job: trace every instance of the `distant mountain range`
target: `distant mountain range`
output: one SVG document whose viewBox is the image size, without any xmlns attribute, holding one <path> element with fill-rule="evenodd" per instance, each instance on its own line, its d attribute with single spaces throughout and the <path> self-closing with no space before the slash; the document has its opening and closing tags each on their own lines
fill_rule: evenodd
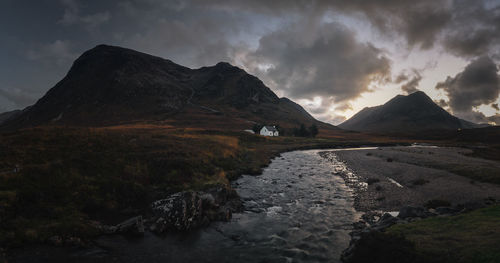
<svg viewBox="0 0 500 263">
<path fill-rule="evenodd" d="M 336 127 L 316 120 L 299 105 L 286 98 L 279 98 L 257 78 L 234 66 L 221 62 L 214 66 L 192 69 L 176 64 L 171 61 L 132 50 L 108 45 L 99 45 L 81 55 L 73 64 L 66 76 L 33 105 L 21 111 L 0 115 L 0 122 L 4 128 L 13 129 L 43 125 L 99 126 L 148 121 L 162 122 L 184 127 L 201 127 L 237 129 L 251 128 L 254 123 L 279 125 L 283 127 L 295 127 L 301 124 L 310 125 L 314 123 L 324 129 L 337 129 Z"/>
<path fill-rule="evenodd" d="M 398 95 L 382 105 L 373 107 L 367 107 L 362 110 L 349 119 L 339 125 L 339 128 L 356 131 L 362 131 L 384 133 L 410 133 L 428 130 L 452 130 L 474 128 L 484 127 L 485 125 L 475 124 L 455 117 L 439 106 L 421 90 L 406 96 Z"/>
</svg>

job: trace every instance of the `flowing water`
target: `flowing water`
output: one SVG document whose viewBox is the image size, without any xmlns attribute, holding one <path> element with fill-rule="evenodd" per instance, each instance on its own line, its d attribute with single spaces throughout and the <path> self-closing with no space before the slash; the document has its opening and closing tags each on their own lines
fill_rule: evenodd
<svg viewBox="0 0 500 263">
<path fill-rule="evenodd" d="M 71 255 L 72 261 L 93 262 L 231 262 L 340 262 L 340 254 L 348 245 L 353 222 L 357 221 L 360 215 L 354 210 L 352 192 L 337 173 L 345 168 L 342 163 L 325 160 L 319 156 L 319 150 L 285 152 L 279 157 L 275 158 L 260 176 L 243 176 L 232 184 L 244 201 L 245 212 L 233 214 L 233 219 L 226 223 L 222 222 L 214 223 L 208 227 L 188 234 L 177 234 L 159 237 L 147 232 L 143 238 L 128 239 L 118 235 L 101 237 L 98 242 L 102 249 L 76 252 Z"/>
</svg>

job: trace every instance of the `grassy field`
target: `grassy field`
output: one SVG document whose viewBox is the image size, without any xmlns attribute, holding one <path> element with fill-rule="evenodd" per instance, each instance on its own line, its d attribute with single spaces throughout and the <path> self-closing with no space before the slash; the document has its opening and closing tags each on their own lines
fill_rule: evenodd
<svg viewBox="0 0 500 263">
<path fill-rule="evenodd" d="M 103 128 L 78 128 L 44 127 L 0 134 L 0 246 L 15 246 L 33 242 L 42 242 L 54 235 L 66 236 L 89 237 L 97 234 L 89 222 L 95 220 L 111 224 L 141 213 L 151 201 L 181 190 L 197 190 L 220 184 L 225 184 L 242 174 L 257 174 L 269 163 L 272 158 L 281 152 L 297 149 L 339 147 L 391 143 L 387 138 L 378 139 L 370 138 L 369 143 L 360 138 L 350 139 L 340 136 L 336 138 L 263 137 L 242 132 L 226 132 L 197 129 L 182 129 L 166 126 L 138 124 Z"/>
<path fill-rule="evenodd" d="M 500 262 L 500 205 L 490 207 L 451 217 L 438 217 L 430 218 L 408 224 L 398 224 L 388 229 L 387 233 L 394 236 L 402 236 L 407 240 L 413 243 L 416 253 L 420 255 L 427 260 L 436 262 L 477 263 L 495 263 Z"/>
</svg>

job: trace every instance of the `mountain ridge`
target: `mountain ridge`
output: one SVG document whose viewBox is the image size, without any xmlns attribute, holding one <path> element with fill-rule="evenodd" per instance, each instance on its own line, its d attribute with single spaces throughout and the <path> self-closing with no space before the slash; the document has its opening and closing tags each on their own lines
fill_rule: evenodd
<svg viewBox="0 0 500 263">
<path fill-rule="evenodd" d="M 371 107 L 366 107 L 349 119 L 337 126 L 341 128 L 349 130 L 371 132 L 388 132 L 392 133 L 401 132 L 412 132 L 428 130 L 451 130 L 482 127 L 481 126 L 458 118 L 452 115 L 440 107 L 429 97 L 423 91 L 418 91 L 406 96 L 402 95 L 398 95 L 382 105 Z"/>
<path fill-rule="evenodd" d="M 281 99 L 259 79 L 243 70 L 226 62 L 220 62 L 215 65 L 193 69 L 176 64 L 170 60 L 125 48 L 106 45 L 99 45 L 83 53 L 75 60 L 65 77 L 61 80 L 33 105 L 26 109 L 16 116 L 5 121 L 1 126 L 13 129 L 45 125 L 104 126 L 139 121 L 160 121 L 187 126 L 222 126 L 237 129 L 247 128 L 254 123 L 276 124 L 285 127 L 292 127 L 303 123 L 309 125 L 314 123 L 326 129 L 336 129 L 336 127 L 316 120 L 299 105 L 288 99 Z"/>
</svg>

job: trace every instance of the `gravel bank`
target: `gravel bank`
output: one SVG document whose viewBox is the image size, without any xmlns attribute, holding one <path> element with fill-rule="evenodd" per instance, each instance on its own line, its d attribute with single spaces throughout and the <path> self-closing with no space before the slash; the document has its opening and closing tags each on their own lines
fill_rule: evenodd
<svg viewBox="0 0 500 263">
<path fill-rule="evenodd" d="M 376 149 L 347 151 L 330 151 L 322 152 L 321 156 L 328 159 L 336 159 L 344 162 L 351 172 L 362 181 L 367 182 L 369 186 L 355 188 L 355 208 L 359 211 L 371 211 L 375 210 L 390 211 L 397 211 L 404 205 L 423 206 L 430 200 L 442 200 L 448 202 L 452 205 L 481 203 L 487 198 L 500 199 L 500 185 L 480 182 L 465 175 L 476 173 L 475 178 L 480 173 L 495 173 L 500 175 L 500 163 L 493 161 L 465 156 L 470 150 L 458 148 L 409 147 L 384 147 Z"/>
</svg>

